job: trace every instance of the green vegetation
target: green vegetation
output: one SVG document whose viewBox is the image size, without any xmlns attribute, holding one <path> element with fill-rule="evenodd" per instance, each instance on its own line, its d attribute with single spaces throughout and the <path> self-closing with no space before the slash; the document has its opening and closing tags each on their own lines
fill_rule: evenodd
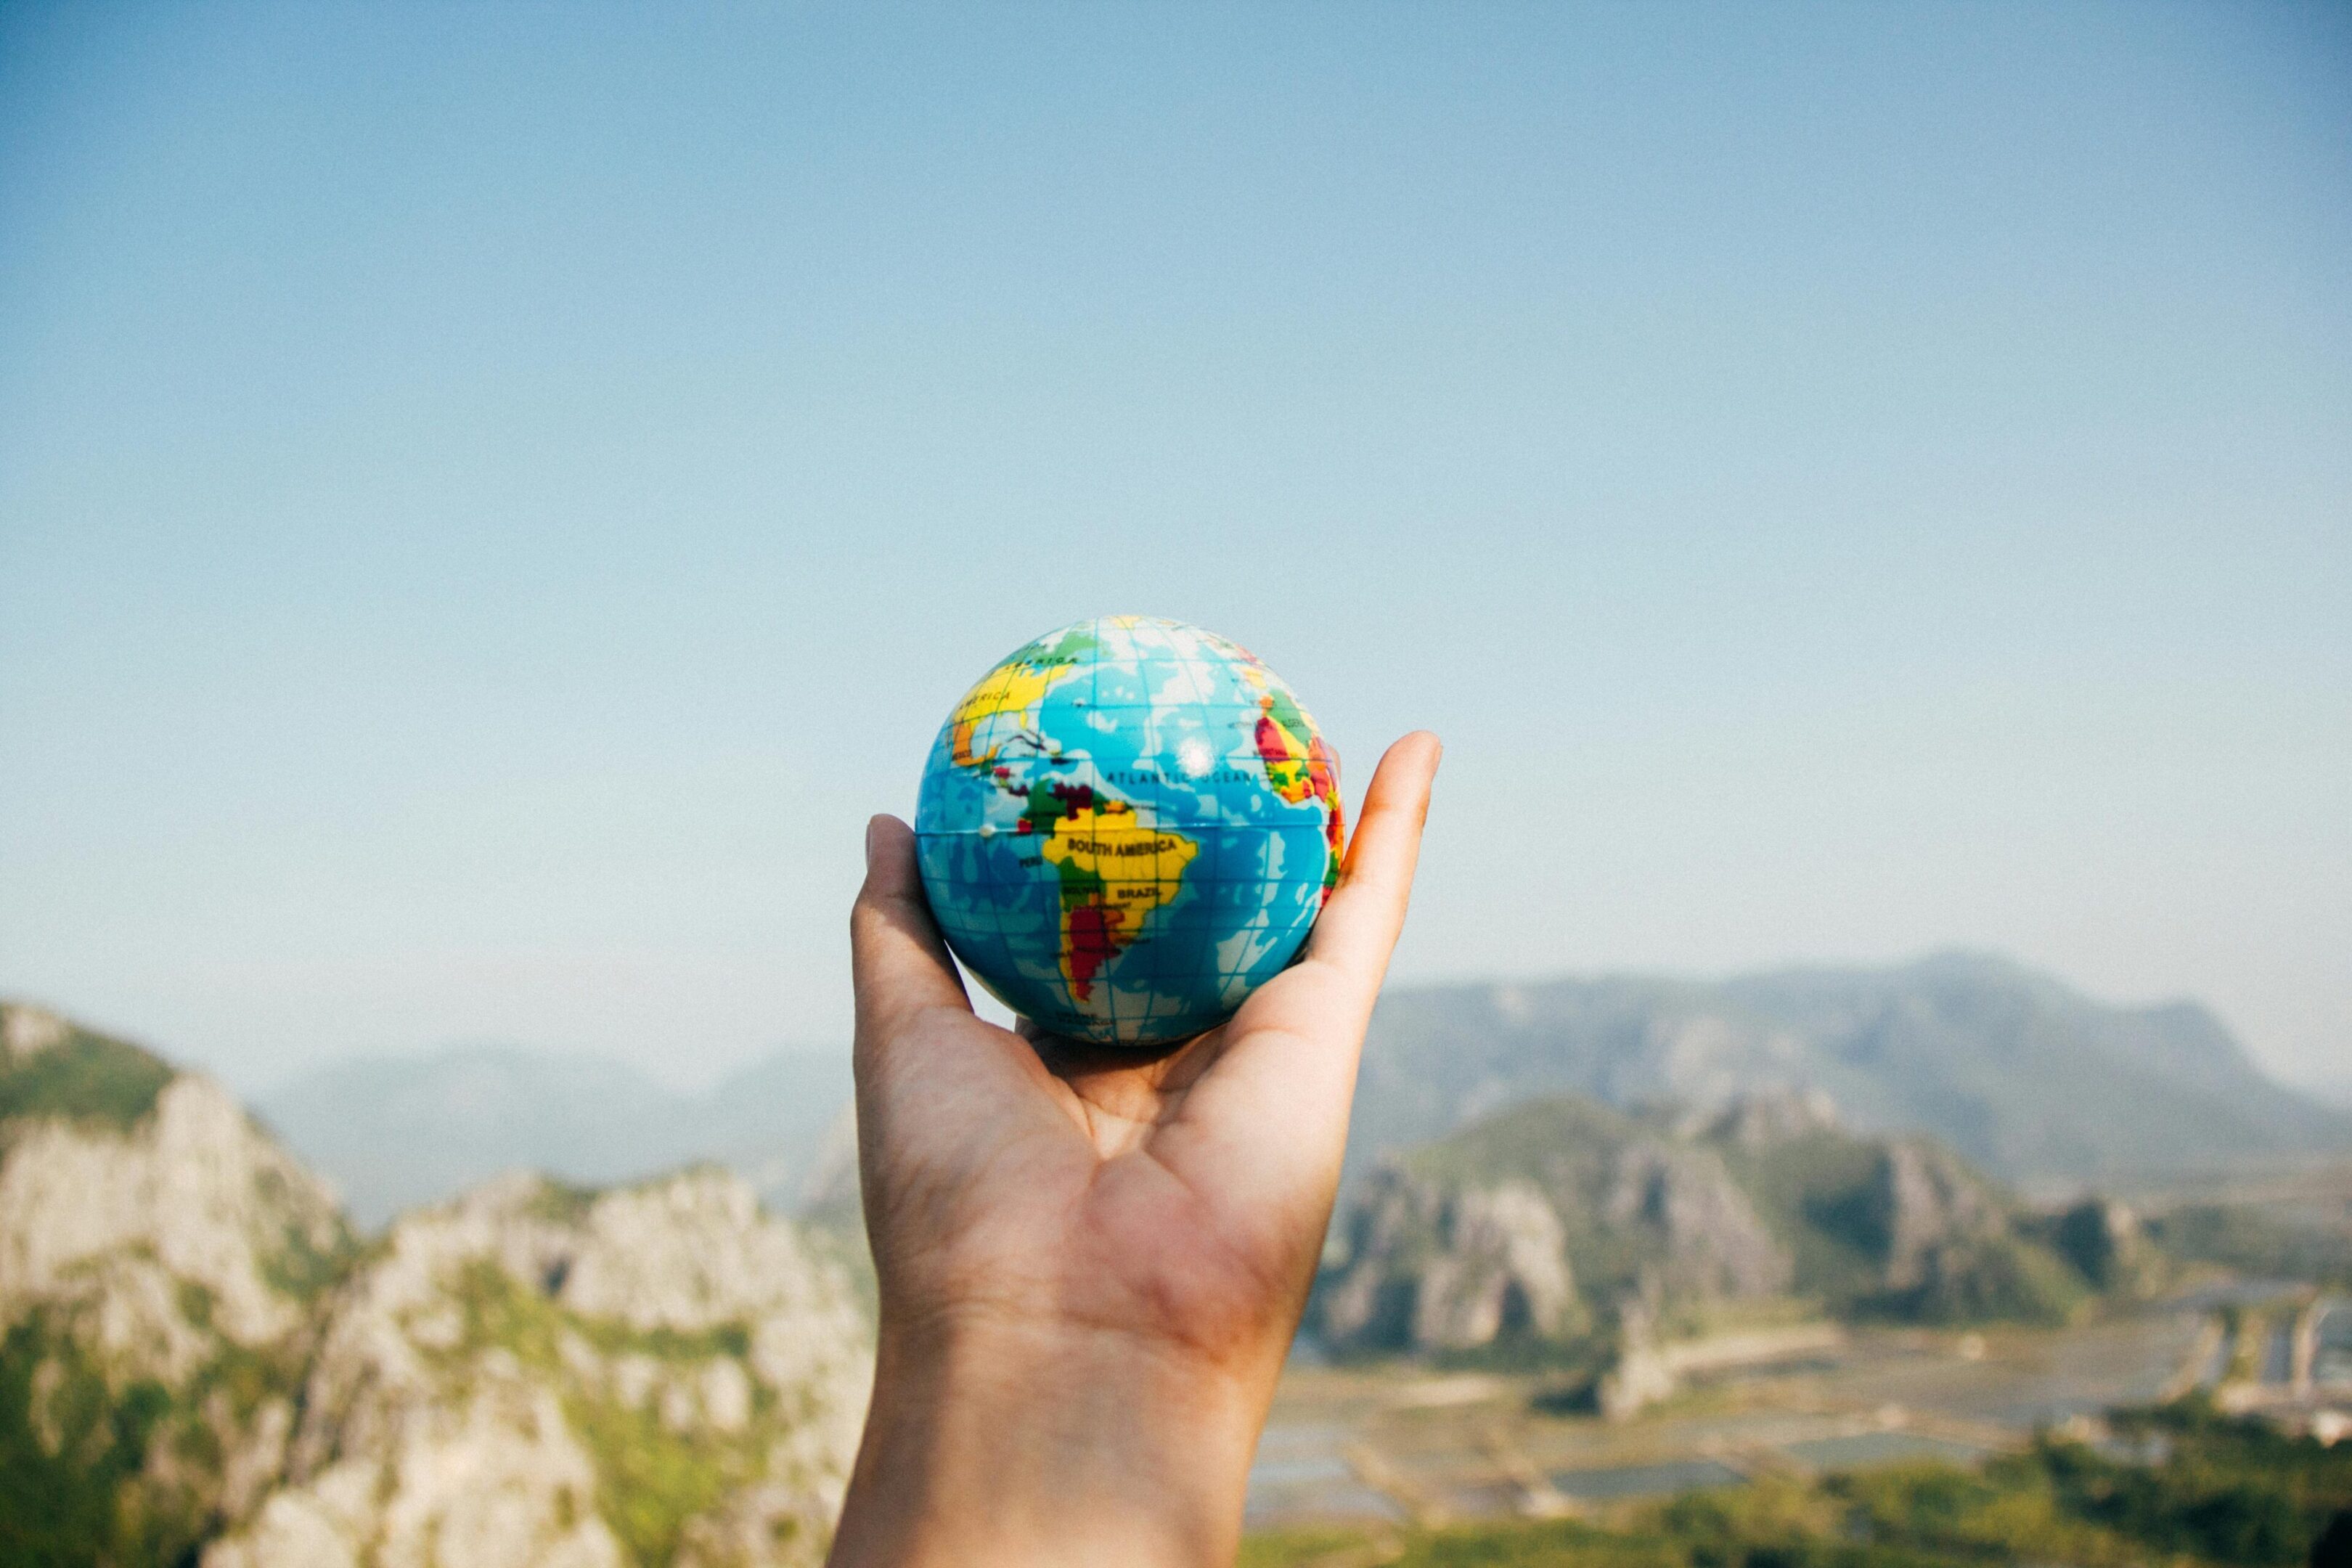
<svg viewBox="0 0 2352 1568">
<path fill-rule="evenodd" d="M 1836 1131 L 1819 1129 L 1754 1152 L 1731 1143 L 1718 1144 L 1727 1166 L 1748 1194 L 1762 1219 L 1790 1247 L 1797 1279 L 1808 1292 L 1839 1305 L 1859 1300 L 1876 1292 L 1888 1237 L 1887 1217 L 1875 1191 L 1882 1156 L 1876 1145 Z"/>
<path fill-rule="evenodd" d="M 358 1256 L 355 1242 L 338 1215 L 332 1246 L 321 1249 L 306 1228 L 290 1221 L 282 1227 L 279 1247 L 262 1255 L 256 1260 L 265 1283 L 304 1304 L 311 1303 L 345 1277 Z M 265 1183 L 274 1173 L 264 1173 Z"/>
<path fill-rule="evenodd" d="M 470 1365 L 476 1350 L 497 1345 L 561 1388 L 566 1419 L 586 1447 L 599 1474 L 595 1502 L 631 1561 L 641 1568 L 655 1568 L 674 1559 L 686 1521 L 712 1507 L 728 1489 L 759 1473 L 768 1434 L 756 1418 L 769 1413 L 768 1401 L 755 1401 L 752 1423 L 740 1432 L 724 1434 L 705 1424 L 685 1433 L 672 1428 L 652 1406 L 621 1402 L 610 1390 L 585 1381 L 564 1361 L 560 1346 L 571 1333 L 608 1357 L 632 1352 L 674 1365 L 749 1353 L 749 1331 L 741 1324 L 724 1324 L 699 1333 L 636 1330 L 613 1320 L 572 1313 L 488 1258 L 467 1263 L 456 1284 L 467 1331 L 447 1360 L 452 1369 Z"/>
<path fill-rule="evenodd" d="M 574 1397 L 566 1399 L 566 1413 L 593 1458 L 599 1473 L 598 1502 L 625 1551 L 642 1568 L 672 1562 L 686 1521 L 717 1503 L 726 1489 L 757 1464 L 754 1457 L 728 1452 L 707 1436 L 688 1436 L 669 1429 L 652 1408 L 620 1405 L 616 1400 Z"/>
<path fill-rule="evenodd" d="M 257 1260 L 265 1283 L 308 1306 L 347 1276 L 359 1258 L 359 1245 L 340 1211 L 333 1217 L 327 1243 L 322 1247 L 311 1230 L 296 1218 L 289 1217 L 281 1225 L 278 1247 L 262 1253 Z M 264 1213 L 299 1216 L 302 1207 L 285 1173 L 276 1169 L 264 1169 L 256 1175 L 256 1195 Z"/>
<path fill-rule="evenodd" d="M 1799 1289 L 1839 1316 L 1937 1323 L 2001 1321 L 2053 1325 L 2069 1320 L 2092 1295 L 2091 1283 L 2042 1239 L 2022 1232 L 2011 1197 L 1938 1150 L 1930 1155 L 2010 1220 L 2000 1230 L 1957 1236 L 1942 1245 L 1928 1276 L 1914 1288 L 1890 1290 L 1882 1282 L 1885 1260 L 1893 1246 L 1895 1221 L 1881 1176 L 1885 1146 L 1832 1131 L 1818 1131 L 1752 1152 L 1718 1142 L 1724 1159 L 1775 1233 L 1792 1250 Z"/>
<path fill-rule="evenodd" d="M 1653 1532 L 1607 1531 L 1571 1521 L 1464 1527 L 1445 1531 L 1404 1532 L 1394 1540 L 1377 1541 L 1360 1531 L 1308 1531 L 1255 1537 L 1244 1542 L 1235 1568 L 1370 1567 L 1393 1568 L 1552 1568 L 1566 1563 L 1580 1568 L 1689 1568 L 1694 1560 L 1674 1542 Z"/>
<path fill-rule="evenodd" d="M 538 1191 L 530 1202 L 530 1211 L 534 1216 L 553 1224 L 571 1226 L 583 1222 L 599 1194 L 599 1188 L 576 1184 L 542 1175 L 540 1179 Z"/>
<path fill-rule="evenodd" d="M 1325 1277 L 1323 1303 L 1354 1275 L 1353 1317 L 1329 1347 L 1341 1357 L 1379 1356 L 1413 1348 L 1419 1283 L 1446 1261 L 1449 1206 L 1458 1194 L 1521 1181 L 1539 1191 L 1559 1225 L 1562 1248 L 1580 1300 L 1551 1333 L 1507 1321 L 1489 1344 L 1423 1352 L 1441 1364 L 1506 1370 L 1601 1368 L 1624 1300 L 1642 1297 L 1661 1337 L 1671 1339 L 1742 1324 L 1708 1320 L 1788 1310 L 1841 1318 L 1939 1324 L 2006 1321 L 2053 1326 L 2072 1320 L 2099 1293 L 2095 1282 L 2052 1242 L 2053 1224 L 2024 1212 L 2012 1194 L 1929 1140 L 1865 1138 L 1823 1126 L 1756 1138 L 1727 1123 L 1694 1137 L 1662 1111 L 1629 1114 L 1578 1095 L 1555 1095 L 1513 1106 L 1402 1156 L 1394 1173 L 1370 1182 L 1339 1222 L 1347 1258 Z M 1774 1295 L 1725 1284 L 1737 1258 L 1748 1281 L 1769 1275 L 1773 1258 L 1785 1259 L 1785 1289 Z M 1381 1276 L 1367 1292 L 1360 1277 L 1368 1257 Z M 2118 1262 L 2116 1290 L 2129 1285 Z"/>
<path fill-rule="evenodd" d="M 2152 1237 L 2170 1255 L 2186 1260 L 2216 1264 L 2257 1278 L 2298 1279 L 2352 1289 L 2352 1231 L 2321 1223 L 2294 1225 L 2252 1205 L 2200 1204 L 2184 1205 L 2149 1220 L 2147 1228 Z"/>
<path fill-rule="evenodd" d="M 750 1329 L 740 1322 L 724 1323 L 707 1330 L 687 1332 L 663 1327 L 638 1331 L 614 1320 L 576 1318 L 573 1323 L 583 1339 L 605 1353 L 640 1353 L 662 1362 L 701 1362 L 719 1355 L 740 1359 L 750 1354 Z"/>
<path fill-rule="evenodd" d="M 1586 1521 L 1515 1522 L 1384 1533 L 1326 1530 L 1283 1532 L 1253 1538 L 1241 1554 L 1243 1568 L 1373 1561 L 1403 1568 L 1955 1568 L 2012 1562 L 2071 1563 L 2106 1568 L 2158 1562 L 2299 1568 L 2324 1531 L 2352 1510 L 2352 1448 L 2286 1437 L 2260 1421 L 2222 1417 L 2200 1398 L 2157 1409 L 2120 1414 L 2111 1423 L 2123 1446 L 2164 1456 L 2151 1466 L 2114 1459 L 2084 1444 L 2045 1437 L 2026 1452 L 1993 1460 L 1979 1473 L 1936 1464 L 1909 1465 L 1801 1482 L 1774 1479 L 1622 1510 L 1612 1528 Z"/>
<path fill-rule="evenodd" d="M 1929 1148 L 1926 1157 L 2006 1219 L 1997 1229 L 1956 1235 L 1939 1246 L 1934 1266 L 1917 1286 L 1892 1290 L 1882 1284 L 1885 1261 L 1894 1245 L 1895 1220 L 1882 1175 L 1888 1145 L 1822 1129 L 1748 1152 L 1726 1140 L 1715 1144 L 1766 1222 L 1792 1252 L 1800 1293 L 1822 1301 L 1834 1315 L 1943 1324 L 2000 1321 L 2053 1325 L 2069 1320 L 2093 1294 L 2090 1283 L 2049 1246 L 2021 1229 L 2013 1198 L 1941 1149 Z"/>
<path fill-rule="evenodd" d="M 2165 1442 L 2171 1453 L 2159 1468 L 2120 1464 L 2078 1444 L 2044 1444 L 2032 1457 L 2063 1513 L 2093 1521 L 2164 1554 L 2184 1554 L 2216 1563 L 2298 1564 L 2335 1512 L 2352 1507 L 2352 1452 L 2337 1452 L 2309 1440 L 2287 1438 L 2259 1420 L 2224 1418 L 2200 1399 L 2145 1415 L 2133 1424 L 2140 1434 Z"/>
<path fill-rule="evenodd" d="M 114 1392 L 69 1334 L 53 1332 L 40 1313 L 15 1324 L 0 1343 L 0 1561 L 16 1568 L 81 1568 L 93 1563 L 173 1563 L 193 1551 L 204 1525 L 192 1508 L 176 1507 L 168 1494 L 133 1485 L 145 1461 L 151 1435 L 171 1408 L 171 1394 L 161 1384 L 145 1381 Z"/>
<path fill-rule="evenodd" d="M 114 1387 L 89 1352 L 89 1328 L 37 1310 L 13 1326 L 0 1343 L 0 1564 L 22 1568 L 189 1563 L 199 1542 L 219 1523 L 184 1478 L 217 1474 L 224 1457 L 220 1416 L 233 1426 L 247 1426 L 267 1399 L 295 1397 L 303 1373 L 301 1354 L 292 1346 L 266 1352 L 219 1340 L 215 1354 L 176 1390 L 148 1378 Z M 184 1280 L 176 1291 L 180 1313 L 199 1330 L 210 1324 L 216 1305 L 210 1290 Z"/>
<path fill-rule="evenodd" d="M 2012 1234 L 1970 1239 L 1957 1246 L 1922 1284 L 1909 1290 L 1884 1292 L 1853 1304 L 1856 1316 L 1885 1316 L 1901 1321 L 1948 1325 L 1988 1321 L 2010 1321 L 2049 1326 L 2068 1322 L 2093 1294 L 2083 1279 L 2045 1247 Z"/>
<path fill-rule="evenodd" d="M 0 1121 L 13 1117 L 58 1116 L 129 1130 L 150 1114 L 161 1091 L 174 1075 L 171 1067 L 141 1047 L 75 1026 L 58 1043 L 21 1058 L 0 1057 Z"/>
<path fill-rule="evenodd" d="M 1648 1140 L 1673 1140 L 1664 1128 L 1581 1096 L 1561 1095 L 1515 1105 L 1403 1157 L 1412 1174 L 1451 1187 L 1486 1186 L 1508 1178 L 1529 1182 L 1544 1193 L 1561 1224 L 1569 1267 L 1583 1299 L 1587 1323 L 1607 1318 L 1612 1302 L 1633 1290 L 1663 1262 L 1663 1239 L 1644 1222 L 1608 1212 L 1608 1199 L 1625 1151 Z M 1417 1269 L 1438 1244 L 1433 1233 L 1397 1238 L 1396 1263 Z M 1410 1319 L 1411 1297 L 1405 1294 L 1395 1304 L 1402 1319 Z"/>
</svg>

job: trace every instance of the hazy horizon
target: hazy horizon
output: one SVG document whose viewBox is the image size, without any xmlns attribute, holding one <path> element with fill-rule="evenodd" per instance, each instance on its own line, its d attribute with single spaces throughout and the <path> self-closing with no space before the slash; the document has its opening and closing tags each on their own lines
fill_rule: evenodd
<svg viewBox="0 0 2352 1568">
<path fill-rule="evenodd" d="M 835 1038 L 773 1041 L 724 1059 L 698 1064 L 699 1069 L 682 1077 L 668 1064 L 561 1042 L 485 1037 L 455 1038 L 307 1058 L 268 1079 L 228 1080 L 247 1099 L 263 1099 L 338 1069 L 507 1056 L 536 1061 L 575 1060 L 643 1075 L 667 1091 L 689 1097 L 710 1092 L 730 1078 L 780 1058 L 822 1058 L 847 1054 L 850 1043 L 846 1032 Z M 1880 964 L 1804 963 L 1717 973 L 1631 969 L 1551 972 L 1524 974 L 1462 974 L 1390 982 L 1390 990 L 1539 986 L 1553 984 L 1657 983 L 1702 985 L 1794 975 L 1906 969 L 1934 962 L 1979 960 L 2019 968 L 2060 984 L 2101 1005 L 2128 1009 L 2210 1005 L 2190 995 L 2120 998 L 2091 994 L 2062 975 L 2008 953 L 1948 947 Z M 2254 1056 L 2255 1064 L 2281 1082 L 2326 1100 L 2352 1107 L 2352 1074 L 2330 1063 L 2307 1079 L 2279 1073 Z M 0 982 L 0 1000 L 48 1007 L 89 1026 L 108 1030 L 110 1025 L 47 998 L 16 994 Z M 168 1040 L 134 1036 L 134 1041 L 185 1066 L 208 1069 L 204 1063 L 182 1057 Z M 1008 1011 L 967 979 L 975 1004 L 983 1015 L 1009 1022 Z"/>
<path fill-rule="evenodd" d="M 268 5 L 108 12 L 36 3 L 0 9 L 0 987 L 146 1040 L 250 1090 L 322 1061 L 480 1039 L 600 1053 L 693 1084 L 784 1041 L 846 1038 L 845 916 L 867 812 L 908 809 L 931 732 L 968 683 L 1031 635 L 1099 612 L 1168 613 L 1248 643 L 1295 686 L 1339 750 L 1351 805 L 1387 740 L 1426 724 L 1449 742 L 1399 982 L 1626 970 L 1708 976 L 1990 949 L 2112 1002 L 2203 1001 L 2282 1079 L 2342 1074 L 2352 1023 L 2352 12 L 2323 5 L 1684 9 L 370 10 Z"/>
</svg>

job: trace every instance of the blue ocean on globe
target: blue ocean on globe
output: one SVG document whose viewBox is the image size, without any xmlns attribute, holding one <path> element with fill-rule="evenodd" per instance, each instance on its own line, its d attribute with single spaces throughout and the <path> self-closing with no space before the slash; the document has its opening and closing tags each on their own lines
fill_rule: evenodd
<svg viewBox="0 0 2352 1568">
<path fill-rule="evenodd" d="M 915 823 L 922 878 L 935 920 L 958 959 L 1004 1005 L 1056 1035 L 1139 1047 L 1185 1038 L 1218 1024 L 1297 956 L 1337 878 L 1343 831 L 1337 758 L 1287 685 L 1244 648 L 1204 630 L 1170 620 L 1121 616 L 1082 622 L 1032 641 L 991 670 L 957 704 L 935 742 L 923 773 Z"/>
</svg>

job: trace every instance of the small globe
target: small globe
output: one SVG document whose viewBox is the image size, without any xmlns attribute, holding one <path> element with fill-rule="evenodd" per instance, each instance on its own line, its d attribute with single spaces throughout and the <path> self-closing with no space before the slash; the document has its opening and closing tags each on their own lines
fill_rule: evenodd
<svg viewBox="0 0 2352 1568">
<path fill-rule="evenodd" d="M 1162 619 L 1119 616 L 1082 622 L 1032 641 L 985 675 L 954 708 L 934 743 L 922 779 L 915 823 L 922 877 L 936 921 L 957 957 L 1002 1003 L 1051 1032 L 1094 1042 L 1141 1046 L 1182 1039 L 1223 1021 L 1257 986 L 1295 961 L 1337 879 L 1343 829 L 1337 758 L 1286 684 L 1243 647 L 1194 626 Z"/>
</svg>

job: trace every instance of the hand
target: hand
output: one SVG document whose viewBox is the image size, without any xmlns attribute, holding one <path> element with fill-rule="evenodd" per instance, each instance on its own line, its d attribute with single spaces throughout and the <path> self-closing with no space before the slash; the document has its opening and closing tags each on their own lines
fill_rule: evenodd
<svg viewBox="0 0 2352 1568">
<path fill-rule="evenodd" d="M 1157 1055 L 1029 1036 L 978 1020 L 927 910 L 909 828 L 887 816 L 868 825 L 868 875 L 853 913 L 857 1110 L 863 1198 L 881 1292 L 876 1395 L 831 1559 L 835 1564 L 1229 1563 L 1237 1543 L 1249 1461 L 1312 1279 L 1335 1193 L 1361 1039 L 1404 915 L 1440 743 L 1425 731 L 1396 742 L 1376 769 L 1342 871 L 1300 963 L 1263 985 L 1226 1024 Z"/>
</svg>

